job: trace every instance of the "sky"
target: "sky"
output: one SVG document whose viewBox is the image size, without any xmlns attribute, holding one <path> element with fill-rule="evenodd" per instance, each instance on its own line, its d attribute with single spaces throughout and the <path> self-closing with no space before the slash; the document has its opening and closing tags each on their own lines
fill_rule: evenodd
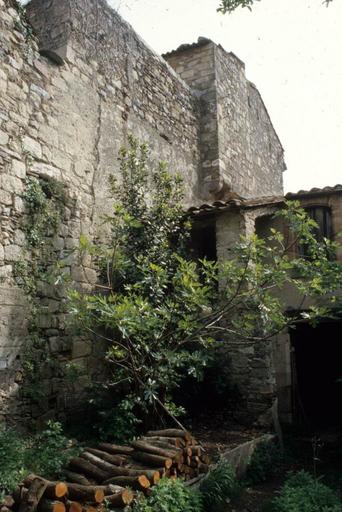
<svg viewBox="0 0 342 512">
<path fill-rule="evenodd" d="M 275 128 L 285 149 L 285 158 L 288 169 L 284 174 L 285 192 L 342 183 L 342 0 L 334 0 L 328 8 L 322 5 L 322 0 L 263 0 L 255 5 L 251 12 L 243 8 L 228 16 L 215 12 L 220 0 L 108 0 L 155 51 L 161 53 L 177 48 L 180 44 L 195 42 L 199 36 L 205 36 L 220 44 L 228 51 L 232 51 L 245 62 L 247 77 L 259 88 Z"/>
</svg>

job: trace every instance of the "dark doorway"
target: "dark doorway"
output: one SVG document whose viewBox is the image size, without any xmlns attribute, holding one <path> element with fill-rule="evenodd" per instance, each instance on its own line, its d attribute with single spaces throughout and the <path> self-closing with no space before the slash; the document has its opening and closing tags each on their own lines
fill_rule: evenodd
<svg viewBox="0 0 342 512">
<path fill-rule="evenodd" d="M 293 372 L 294 410 L 296 420 L 303 421 L 312 427 L 321 428 L 335 426 L 342 426 L 342 321 L 322 321 L 316 328 L 305 323 L 297 325 L 296 329 L 291 332 L 291 339 L 293 350 Z"/>
</svg>

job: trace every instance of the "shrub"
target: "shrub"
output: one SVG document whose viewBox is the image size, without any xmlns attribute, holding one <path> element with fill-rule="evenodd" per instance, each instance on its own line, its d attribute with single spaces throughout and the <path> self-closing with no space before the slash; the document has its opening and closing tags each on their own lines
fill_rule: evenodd
<svg viewBox="0 0 342 512">
<path fill-rule="evenodd" d="M 13 491 L 24 477 L 30 472 L 38 473 L 50 478 L 57 477 L 61 475 L 63 467 L 75 453 L 75 449 L 70 449 L 68 440 L 63 434 L 61 423 L 50 421 L 47 424 L 47 428 L 40 433 L 30 437 L 22 435 L 13 429 L 0 429 L 0 496 Z"/>
<path fill-rule="evenodd" d="M 273 502 L 275 512 L 337 512 L 342 510 L 342 503 L 334 491 L 321 482 L 316 480 L 308 473 L 303 470 L 298 473 L 290 476 L 285 483 L 278 497 Z"/>
<path fill-rule="evenodd" d="M 240 491 L 240 486 L 237 480 L 234 468 L 228 463 L 222 460 L 221 460 L 217 466 L 208 475 L 201 483 L 200 488 L 203 500 L 204 508 L 207 512 L 217 512 L 224 509 L 228 503 L 238 495 Z"/>
<path fill-rule="evenodd" d="M 184 482 L 178 479 L 175 480 L 162 478 L 157 485 L 152 488 L 150 497 L 148 498 L 143 497 L 138 501 L 134 507 L 134 512 L 201 512 L 203 508 L 201 496 L 199 492 L 190 488 L 185 486 Z"/>
<path fill-rule="evenodd" d="M 266 442 L 260 442 L 257 446 L 252 456 L 246 472 L 246 480 L 248 485 L 258 484 L 259 483 L 264 482 L 275 476 L 280 472 L 284 457 L 278 444 Z"/>
<path fill-rule="evenodd" d="M 76 449 L 70 449 L 69 445 L 69 441 L 64 435 L 62 425 L 58 422 L 48 421 L 46 429 L 32 438 L 27 450 L 26 457 L 26 464 L 30 471 L 42 474 L 48 478 L 62 475 L 62 469 L 75 454 Z"/>
<path fill-rule="evenodd" d="M 27 471 L 25 467 L 25 443 L 21 435 L 13 429 L 8 429 L 0 428 L 0 458 L 1 462 L 0 467 L 0 500 L 3 494 L 12 492 L 25 475 Z"/>
</svg>

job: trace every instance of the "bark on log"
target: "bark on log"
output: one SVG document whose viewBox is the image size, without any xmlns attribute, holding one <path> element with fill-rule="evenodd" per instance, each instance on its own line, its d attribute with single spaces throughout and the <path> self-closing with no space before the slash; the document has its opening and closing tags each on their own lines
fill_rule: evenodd
<svg viewBox="0 0 342 512">
<path fill-rule="evenodd" d="M 132 488 L 136 490 L 144 490 L 149 488 L 150 486 L 150 482 L 146 476 L 145 475 L 142 475 L 138 476 L 124 476 L 114 477 L 111 479 L 111 483 L 119 485 L 125 487 L 127 486 Z"/>
<path fill-rule="evenodd" d="M 147 436 L 178 437 L 185 439 L 187 441 L 191 441 L 192 437 L 190 433 L 186 431 L 184 431 L 180 429 L 162 429 L 164 430 L 147 431 Z"/>
<path fill-rule="evenodd" d="M 112 454 L 120 454 L 129 455 L 134 451 L 133 448 L 127 446 L 123 446 L 114 444 L 104 443 L 99 443 L 98 446 L 99 449 Z"/>
<path fill-rule="evenodd" d="M 105 485 L 113 483 L 115 483 L 114 479 L 117 477 L 124 476 L 136 477 L 139 476 L 144 475 L 151 481 L 153 481 L 153 483 L 157 483 L 158 480 L 159 482 L 160 477 L 160 473 L 158 470 L 150 469 L 123 468 L 120 468 L 119 473 L 103 482 Z"/>
<path fill-rule="evenodd" d="M 64 472 L 67 480 L 72 483 L 75 483 L 83 485 L 91 485 L 90 481 L 83 475 L 70 471 L 66 471 Z"/>
<path fill-rule="evenodd" d="M 170 445 L 173 448 L 181 448 L 186 445 L 185 444 L 185 440 L 182 438 L 172 437 L 150 436 L 144 436 L 140 439 L 147 442 L 148 442 L 152 444 L 157 443 Z"/>
<path fill-rule="evenodd" d="M 177 455 L 177 451 L 175 450 L 169 450 L 155 446 L 149 443 L 142 441 L 137 440 L 139 441 L 133 441 L 130 445 L 138 451 L 145 452 L 161 456 L 162 457 L 169 458 L 173 458 Z"/>
<path fill-rule="evenodd" d="M 109 475 L 111 475 L 114 470 L 115 473 L 115 470 L 120 469 L 119 466 L 114 465 L 109 463 L 93 454 L 86 451 L 82 453 L 81 452 L 80 457 L 90 462 Z"/>
<path fill-rule="evenodd" d="M 85 451 L 94 455 L 113 465 L 121 466 L 122 465 L 126 462 L 127 458 L 127 457 L 123 456 L 110 454 L 104 451 L 92 448 L 86 448 Z"/>
<path fill-rule="evenodd" d="M 165 467 L 167 470 L 171 467 L 173 462 L 171 458 L 167 458 L 152 454 L 144 452 L 135 452 L 131 455 L 133 459 L 147 464 L 150 466 L 155 467 Z"/>
<path fill-rule="evenodd" d="M 88 477 L 94 478 L 97 482 L 102 482 L 108 478 L 108 473 L 104 471 L 88 461 L 85 460 L 80 457 L 76 457 L 69 462 L 69 467 L 78 471 L 84 474 Z"/>
<path fill-rule="evenodd" d="M 26 477 L 24 481 L 24 485 L 30 488 L 31 484 L 37 479 L 44 482 L 46 484 L 44 493 L 44 497 L 51 498 L 51 499 L 60 498 L 66 495 L 68 491 L 67 485 L 63 482 L 54 482 L 46 480 L 38 475 L 31 474 Z"/>
<path fill-rule="evenodd" d="M 45 480 L 39 477 L 35 476 L 31 482 L 29 486 L 28 491 L 26 495 L 22 501 L 19 506 L 19 512 L 35 512 L 44 493 L 48 485 L 48 481 Z"/>
</svg>

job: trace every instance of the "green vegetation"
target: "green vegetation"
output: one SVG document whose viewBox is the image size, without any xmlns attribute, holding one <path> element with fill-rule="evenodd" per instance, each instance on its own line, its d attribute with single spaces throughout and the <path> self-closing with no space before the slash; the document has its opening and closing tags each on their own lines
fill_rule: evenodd
<svg viewBox="0 0 342 512">
<path fill-rule="evenodd" d="M 178 479 L 175 480 L 162 478 L 151 490 L 151 495 L 147 498 L 141 497 L 133 508 L 134 512 L 202 512 L 203 508 L 201 494 L 197 491 L 185 486 L 184 482 Z"/>
<path fill-rule="evenodd" d="M 218 464 L 202 481 L 200 485 L 200 491 L 202 496 L 205 512 L 219 512 L 222 510 L 226 510 L 227 504 L 237 497 L 241 490 L 240 485 L 236 477 L 235 471 L 231 465 L 223 460 L 221 460 Z"/>
<path fill-rule="evenodd" d="M 256 484 L 267 481 L 278 475 L 281 471 L 284 460 L 284 456 L 278 444 L 267 442 L 260 442 L 253 453 L 249 464 L 247 470 L 245 479 L 247 484 L 250 485 Z"/>
<path fill-rule="evenodd" d="M 335 300 L 334 292 L 342 286 L 340 266 L 331 258 L 336 246 L 326 239 L 322 244 L 314 236 L 315 224 L 296 203 L 287 203 L 286 208 L 277 214 L 289 228 L 293 239 L 286 240 L 283 234 L 273 229 L 265 239 L 255 235 L 244 239 L 231 250 L 231 258 L 225 262 L 194 261 L 189 250 L 190 222 L 182 210 L 183 187 L 179 176 L 170 174 L 164 161 L 150 170 L 148 146 L 130 136 L 128 148 L 122 148 L 120 155 L 120 180 L 111 179 L 111 191 L 115 201 L 113 214 L 104 219 L 112 235 L 108 243 L 93 245 L 82 235 L 80 241 L 80 256 L 90 252 L 102 280 L 96 294 L 83 294 L 75 290 L 71 295 L 71 310 L 79 327 L 107 342 L 108 348 L 106 357 L 112 368 L 111 389 L 115 389 L 115 396 L 130 402 L 134 406 L 129 409 L 147 426 L 168 414 L 174 418 L 184 411 L 175 401 L 175 392 L 189 375 L 196 379 L 202 379 L 204 370 L 215 349 L 223 348 L 228 339 L 246 339 L 257 343 L 267 340 L 302 317 L 300 312 L 290 317 L 286 314 L 284 302 L 273 293 L 288 284 L 298 291 L 299 296 L 314 297 L 328 296 L 327 306 Z M 329 313 L 329 308 L 312 306 L 305 313 L 305 318 L 312 322 Z M 305 245 L 307 258 L 293 257 L 293 244 Z"/>
<path fill-rule="evenodd" d="M 234 11 L 239 7 L 248 8 L 250 11 L 255 2 L 259 1 L 261 0 L 221 0 L 221 3 L 218 9 L 218 11 L 224 14 L 226 13 L 230 13 Z M 328 6 L 333 0 L 322 0 L 322 4 L 323 3 Z"/>
<path fill-rule="evenodd" d="M 0 500 L 2 495 L 12 492 L 20 482 L 28 473 L 33 472 L 41 474 L 48 478 L 60 477 L 63 473 L 63 468 L 71 458 L 75 455 L 76 449 L 69 447 L 69 440 L 63 435 L 63 431 L 60 423 L 49 421 L 47 424 L 47 428 L 40 433 L 33 436 L 24 435 L 13 429 L 0 428 L 0 456 L 1 460 L 0 473 Z"/>
<path fill-rule="evenodd" d="M 273 508 L 274 512 L 340 512 L 342 509 L 342 502 L 338 495 L 331 489 L 308 473 L 304 470 L 292 475 L 288 478 L 280 492 L 280 495 L 273 501 Z"/>
</svg>

